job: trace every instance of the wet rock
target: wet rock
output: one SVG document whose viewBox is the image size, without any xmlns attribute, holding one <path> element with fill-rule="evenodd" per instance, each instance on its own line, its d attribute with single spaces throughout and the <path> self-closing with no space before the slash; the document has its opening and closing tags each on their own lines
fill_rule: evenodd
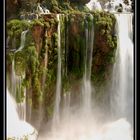
<svg viewBox="0 0 140 140">
<path fill-rule="evenodd" d="M 33 27 L 32 34 L 36 44 L 36 48 L 38 53 L 40 52 L 41 44 L 42 40 L 41 42 L 43 33 L 43 27 L 40 26 L 40 25 L 36 25 Z"/>
</svg>

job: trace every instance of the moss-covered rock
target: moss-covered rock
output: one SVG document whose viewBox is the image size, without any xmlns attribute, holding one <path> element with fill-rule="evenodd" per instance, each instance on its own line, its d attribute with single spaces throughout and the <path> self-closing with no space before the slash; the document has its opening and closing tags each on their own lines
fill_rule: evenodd
<svg viewBox="0 0 140 140">
<path fill-rule="evenodd" d="M 95 82 L 96 83 L 100 83 L 100 85 L 104 81 L 108 79 L 109 79 L 111 72 L 111 66 L 115 61 L 115 53 L 117 45 L 117 39 L 115 35 L 115 26 L 116 20 L 114 15 L 109 13 L 103 12 L 93 12 L 94 16 L 95 32 L 94 47 L 93 54 L 94 52 L 93 61 L 92 77 Z"/>
<path fill-rule="evenodd" d="M 57 52 L 58 42 L 58 22 L 60 22 L 61 32 L 61 46 L 62 68 L 62 94 L 70 90 L 75 90 L 79 92 L 79 85 L 85 70 L 85 62 L 86 40 L 86 32 L 91 30 L 92 25 L 94 25 L 93 59 L 92 66 L 91 79 L 95 86 L 99 86 L 109 79 L 113 64 L 115 61 L 115 52 L 117 45 L 117 39 L 115 35 L 115 23 L 116 21 L 114 15 L 104 12 L 93 12 L 89 13 L 77 10 L 75 10 L 76 4 L 70 4 L 67 0 L 63 6 L 63 4 L 57 5 L 62 1 L 51 1 L 50 6 L 58 6 L 60 10 L 64 9 L 63 13 L 67 9 L 69 12 L 66 14 L 60 14 L 60 21 L 57 20 L 57 15 L 55 14 L 56 10 L 53 14 L 42 15 L 42 18 L 37 19 L 30 22 L 24 21 L 15 20 L 8 22 L 7 27 L 7 32 L 11 39 L 11 42 L 15 39 L 15 44 L 9 43 L 9 48 L 18 48 L 20 43 L 20 37 L 23 30 L 29 30 L 26 36 L 25 46 L 21 52 L 17 52 L 15 59 L 15 64 L 16 74 L 21 76 L 23 72 L 27 73 L 23 81 L 23 87 L 25 86 L 27 90 L 27 106 L 31 106 L 32 110 L 32 117 L 39 115 L 39 111 L 40 105 L 44 107 L 46 120 L 52 116 L 56 86 L 57 68 L 58 56 Z M 11 52 L 7 51 L 7 65 L 10 74 L 11 65 L 13 57 Z M 76 99 L 76 94 L 71 96 Z M 37 118 L 35 118 L 34 121 L 35 122 Z M 52 7 L 52 12 L 54 10 Z M 78 82 L 76 85 L 76 80 Z"/>
</svg>

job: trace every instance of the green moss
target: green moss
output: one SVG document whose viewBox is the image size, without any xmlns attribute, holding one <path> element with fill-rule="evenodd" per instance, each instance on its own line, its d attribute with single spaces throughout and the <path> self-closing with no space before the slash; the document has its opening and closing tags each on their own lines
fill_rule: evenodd
<svg viewBox="0 0 140 140">
<path fill-rule="evenodd" d="M 13 36 L 17 36 L 21 35 L 21 32 L 30 28 L 30 25 L 28 21 L 24 20 L 12 19 L 14 20 L 9 20 L 11 21 L 7 22 L 7 26 L 8 36 L 13 37 Z"/>
<path fill-rule="evenodd" d="M 85 38 L 85 27 L 87 23 L 90 31 L 91 27 L 94 22 L 94 36 L 92 72 L 92 81 L 96 86 L 101 85 L 105 82 L 106 78 L 106 74 L 108 71 L 108 67 L 115 62 L 115 52 L 117 45 L 117 39 L 114 35 L 115 21 L 114 15 L 108 13 L 102 12 L 94 12 L 88 13 L 84 12 L 80 12 L 79 8 L 83 8 L 75 5 L 71 5 L 70 3 L 65 3 L 58 6 L 59 1 L 51 1 L 50 5 L 52 9 L 51 10 L 55 12 L 61 11 L 62 12 L 67 11 L 66 14 L 68 15 L 60 16 L 61 30 L 61 45 L 62 67 L 62 76 L 63 92 L 68 91 L 71 87 L 73 81 L 80 80 L 83 76 L 84 70 L 84 63 L 85 47 L 86 43 Z M 28 32 L 25 47 L 20 53 L 17 53 L 16 60 L 16 74 L 21 75 L 25 69 L 26 71 L 26 77 L 23 81 L 23 87 L 27 86 L 27 89 L 32 89 L 32 99 L 27 99 L 32 101 L 32 107 L 38 110 L 39 103 L 44 101 L 45 111 L 47 116 L 51 117 L 53 110 L 53 103 L 55 92 L 57 72 L 57 64 L 58 56 L 57 52 L 58 42 L 58 35 L 57 30 L 58 22 L 56 16 L 53 15 L 51 18 L 41 19 L 36 20 L 32 21 L 30 27 L 37 26 L 35 25 L 43 26 L 44 32 L 47 31 L 47 35 L 42 36 L 40 49 L 42 50 L 38 53 L 36 50 L 36 45 L 33 39 L 31 30 Z M 23 29 L 19 26 L 13 27 L 14 23 L 8 25 L 9 34 L 11 31 L 12 36 L 18 35 L 20 36 Z M 47 63 L 46 69 L 43 64 L 46 55 L 48 56 Z M 8 53 L 8 65 L 11 60 L 12 62 L 12 54 Z M 44 84 L 43 86 L 42 81 L 43 75 L 45 78 Z"/>
<path fill-rule="evenodd" d="M 33 26 L 38 25 L 43 27 L 44 26 L 42 17 L 41 19 L 34 19 L 31 23 L 32 28 Z"/>
<path fill-rule="evenodd" d="M 106 74 L 107 73 L 110 71 L 109 67 L 111 68 L 110 64 L 111 65 L 113 65 L 115 61 L 115 52 L 117 45 L 117 39 L 114 35 L 115 29 L 115 24 L 116 20 L 114 15 L 110 13 L 102 12 L 93 12 L 94 18 L 94 23 L 95 29 L 94 27 L 95 32 L 94 43 L 94 47 L 93 54 L 94 52 L 93 62 L 92 79 L 93 80 L 95 84 L 99 86 L 99 85 L 104 84 L 104 83 L 107 79 Z M 109 75 L 108 73 L 108 77 L 109 79 Z M 111 72 L 110 73 L 111 75 Z"/>
</svg>

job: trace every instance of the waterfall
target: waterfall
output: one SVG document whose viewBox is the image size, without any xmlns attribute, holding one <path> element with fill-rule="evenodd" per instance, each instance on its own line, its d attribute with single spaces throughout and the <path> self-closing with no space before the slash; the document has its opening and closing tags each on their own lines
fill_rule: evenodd
<svg viewBox="0 0 140 140">
<path fill-rule="evenodd" d="M 24 74 L 21 76 L 17 76 L 15 70 L 15 61 L 13 58 L 12 63 L 12 64 L 11 78 L 12 78 L 10 85 L 11 83 L 10 87 L 11 85 L 11 92 L 15 99 L 18 95 L 18 98 L 21 99 L 21 95 L 22 89 L 21 91 L 22 82 L 25 76 L 25 74 Z M 27 99 L 23 99 L 22 103 L 20 100 L 19 103 L 17 103 L 18 112 L 21 120 L 26 120 L 26 100 Z M 24 87 L 23 91 L 24 93 L 23 97 L 24 95 L 24 98 L 25 98 L 26 94 L 25 96 L 26 92 L 26 90 Z"/>
<path fill-rule="evenodd" d="M 37 132 L 31 125 L 24 121 L 21 121 L 18 115 L 18 113 L 16 109 L 17 109 L 17 105 L 16 103 L 10 94 L 8 90 L 7 91 L 7 139 L 24 139 L 26 138 L 32 140 L 36 140 L 37 138 L 38 133 Z"/>
<path fill-rule="evenodd" d="M 60 28 L 60 16 L 61 15 L 57 14 L 58 26 L 58 59 L 57 72 L 57 76 L 56 91 L 56 95 L 55 100 L 54 111 L 53 122 L 54 124 L 58 124 L 59 123 L 60 115 L 60 108 L 61 94 L 61 35 L 60 31 L 61 33 Z"/>
<path fill-rule="evenodd" d="M 27 29 L 25 32 L 24 30 L 21 34 L 21 41 L 19 49 L 15 51 L 12 62 L 12 66 L 11 77 L 11 83 L 10 81 L 11 91 L 12 95 L 16 98 L 18 95 L 18 97 L 21 101 L 21 94 L 22 90 L 21 88 L 23 79 L 25 78 L 25 72 L 24 74 L 19 76 L 17 74 L 16 76 L 15 67 L 15 54 L 19 51 L 20 51 L 24 48 L 26 36 L 26 34 L 28 31 Z M 24 87 L 23 92 L 24 95 L 23 96 L 24 99 L 17 104 L 19 106 L 17 106 L 20 119 L 25 121 L 26 119 L 26 90 Z"/>
<path fill-rule="evenodd" d="M 20 51 L 24 48 L 25 44 L 26 34 L 28 31 L 27 29 L 25 32 L 24 30 L 21 34 L 21 41 L 20 46 L 15 52 L 16 54 L 19 50 Z"/>
<path fill-rule="evenodd" d="M 17 106 L 15 101 L 14 103 L 14 100 L 10 94 L 8 90 L 7 91 L 7 123 L 9 126 L 9 123 L 15 123 L 13 122 L 19 121 L 19 119 L 17 111 L 16 112 Z M 10 122 L 10 118 L 13 119 L 15 119 L 15 121 L 14 120 Z M 11 117 L 10 114 L 14 115 Z"/>
<path fill-rule="evenodd" d="M 51 130 L 48 127 L 44 134 L 39 136 L 39 140 L 119 140 L 133 140 L 133 136 L 131 126 L 127 120 L 123 114 L 123 116 L 119 116 L 112 121 L 109 119 L 107 123 L 104 118 L 98 118 L 99 113 L 100 115 L 100 111 L 97 107 L 93 105 L 92 94 L 93 91 L 91 83 L 92 58 L 93 53 L 94 31 L 94 24 L 89 24 L 88 21 L 85 21 L 85 43 L 84 64 L 84 73 L 82 79 L 81 86 L 81 90 L 80 94 L 82 99 L 82 103 L 79 111 L 76 105 L 75 107 L 71 97 L 72 94 L 79 94 L 72 90 L 68 91 L 63 95 L 63 111 L 60 117 L 61 85 L 61 65 L 60 48 L 60 44 L 58 44 L 58 61 L 57 76 L 56 93 L 54 113 L 53 119 L 53 123 L 57 129 Z M 130 96 L 132 89 L 132 81 L 133 77 L 132 72 L 133 63 L 131 57 L 133 50 L 132 40 L 127 36 L 132 35 L 131 32 L 132 28 L 128 33 L 128 20 L 130 20 L 128 15 L 117 15 L 117 21 L 124 21 L 124 23 L 118 23 L 119 25 L 117 29 L 118 33 L 120 47 L 119 46 L 117 51 L 120 57 L 116 56 L 120 60 L 114 65 L 113 78 L 113 84 L 112 88 L 113 90 L 112 94 L 113 98 L 111 106 L 117 111 L 126 110 L 120 107 L 125 107 L 123 101 L 127 102 L 123 96 L 125 96 L 119 92 L 129 92 L 130 97 L 129 95 L 128 99 L 131 100 Z M 58 43 L 60 43 L 60 24 L 59 22 L 58 29 Z M 116 105 L 120 104 L 115 104 L 114 99 L 116 99 L 117 103 L 121 102 L 119 107 Z M 127 60 L 127 64 L 125 64 L 125 57 Z M 127 83 L 128 81 L 131 81 L 128 86 Z M 127 88 L 121 88 L 127 85 Z M 119 48 L 124 44 L 123 48 Z M 95 112 L 97 108 L 97 113 Z M 108 118 L 111 119 L 111 116 Z M 128 70 L 127 72 L 124 70 Z M 133 105 L 129 105 L 133 107 Z M 105 113 L 109 113 L 109 111 Z M 119 75 L 114 74 L 120 74 Z M 124 79 L 127 78 L 127 82 L 126 79 Z M 121 64 L 120 62 L 121 59 Z"/>
<path fill-rule="evenodd" d="M 90 30 L 89 26 L 87 21 L 86 23 L 85 35 L 86 37 L 86 49 L 85 54 L 86 52 L 85 57 L 85 72 L 83 78 L 82 91 L 83 107 L 84 111 L 86 111 L 86 113 L 92 112 L 91 111 L 91 92 L 92 94 L 91 79 L 90 81 L 91 76 L 92 60 L 93 47 L 94 35 L 94 25 L 92 21 L 92 26 Z M 89 16 L 92 16 L 92 20 L 93 20 L 93 16 L 91 15 Z"/>
<path fill-rule="evenodd" d="M 71 98 L 69 97 L 71 97 L 71 93 L 70 92 L 66 92 L 63 96 L 64 100 L 63 111 L 63 115 L 64 119 L 69 119 L 70 115 L 70 102 Z"/>
<path fill-rule="evenodd" d="M 106 2 L 104 10 L 106 11 L 113 12 L 120 12 L 118 11 L 123 12 L 131 12 L 132 8 L 131 6 L 131 2 L 132 1 L 128 0 L 128 5 L 126 4 L 125 3 L 123 0 L 111 0 Z"/>
<path fill-rule="evenodd" d="M 132 14 L 115 14 L 117 21 L 117 25 L 118 43 L 118 48 L 116 56 L 116 62 L 113 69 L 112 84 L 111 104 L 111 105 L 113 116 L 121 117 L 125 117 L 131 122 L 132 122 L 133 116 L 133 103 L 134 105 L 133 98 L 133 83 L 134 79 L 133 74 L 133 52 L 134 48 L 132 40 Z"/>
<path fill-rule="evenodd" d="M 44 11 L 42 7 L 41 8 L 40 3 L 38 3 L 37 6 L 37 12 L 40 14 L 44 13 Z"/>
<path fill-rule="evenodd" d="M 97 0 L 90 0 L 90 2 L 85 5 L 91 10 L 96 10 L 101 11 L 102 9 L 100 2 Z"/>
</svg>

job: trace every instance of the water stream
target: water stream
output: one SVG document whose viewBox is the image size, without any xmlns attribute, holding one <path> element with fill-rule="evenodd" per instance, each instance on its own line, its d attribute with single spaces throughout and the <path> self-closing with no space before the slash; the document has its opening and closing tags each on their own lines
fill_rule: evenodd
<svg viewBox="0 0 140 140">
<path fill-rule="evenodd" d="M 94 36 L 94 24 L 89 31 L 88 25 L 85 31 L 86 42 L 85 53 L 85 70 L 83 78 L 83 82 L 81 83 L 82 97 L 82 103 L 80 107 L 80 112 L 77 108 L 73 111 L 70 104 L 71 100 L 71 92 L 64 94 L 64 108 L 60 118 L 58 119 L 60 117 L 60 107 L 57 108 L 58 113 L 57 120 L 59 122 L 55 130 L 56 131 L 51 131 L 47 130 L 44 134 L 40 135 L 39 140 L 119 140 L 133 140 L 133 135 L 132 124 L 130 123 L 133 118 L 132 114 L 133 110 L 132 111 L 133 103 L 133 44 L 131 39 L 132 33 L 132 27 L 130 22 L 132 18 L 132 14 L 116 14 L 117 24 L 116 29 L 118 37 L 118 49 L 116 53 L 116 62 L 114 66 L 112 77 L 112 83 L 110 87 L 111 93 L 111 98 L 110 102 L 111 102 L 112 113 L 106 122 L 104 117 L 98 118 L 99 113 L 101 113 L 99 109 L 96 113 L 94 110 L 96 110 L 96 106 L 93 105 L 92 90 L 93 86 L 90 81 L 91 75 L 92 56 Z M 61 97 L 59 93 L 60 89 L 58 88 L 57 94 L 58 98 L 57 105 L 59 105 L 61 100 L 60 99 Z M 105 113 L 109 113 L 109 111 Z M 56 77 L 59 78 L 61 77 Z M 113 120 L 112 118 L 113 115 Z"/>
<path fill-rule="evenodd" d="M 11 75 L 11 79 L 9 83 L 10 83 L 10 93 L 7 88 L 7 138 L 11 139 L 15 138 L 16 139 L 23 139 L 27 138 L 31 140 L 36 140 L 37 138 L 38 133 L 30 124 L 26 122 L 26 88 L 22 89 L 24 90 L 22 91 L 21 85 L 22 86 L 23 79 L 25 78 L 25 74 L 20 75 L 16 75 L 15 66 L 15 54 L 23 49 L 25 44 L 26 34 L 29 31 L 27 30 L 28 31 L 23 31 L 21 34 L 21 44 L 18 50 L 14 52 L 14 56 L 12 62 Z M 21 92 L 23 92 L 23 98 L 22 102 L 21 100 L 17 103 L 16 101 L 18 95 L 18 99 L 21 99 L 22 97 Z"/>
<path fill-rule="evenodd" d="M 134 80 L 133 75 L 133 59 L 134 59 L 133 55 L 134 51 L 133 53 L 134 48 L 132 40 L 132 14 L 115 14 L 117 21 L 117 25 L 118 43 L 118 47 L 117 51 L 116 56 L 117 59 L 113 69 L 113 75 L 112 80 L 113 78 L 112 84 L 111 99 L 111 105 L 112 111 L 114 114 L 114 116 L 121 117 L 127 117 L 131 123 L 133 119 L 133 103 L 134 105 L 133 98 L 133 84 Z"/>
<path fill-rule="evenodd" d="M 19 50 L 20 51 L 24 48 L 25 44 L 26 35 L 28 31 L 27 29 L 25 32 L 24 30 L 21 34 L 21 41 L 20 46 L 15 52 L 16 54 Z"/>
<path fill-rule="evenodd" d="M 55 100 L 54 111 L 53 120 L 53 124 L 56 125 L 59 123 L 60 119 L 60 108 L 61 94 L 61 45 L 60 41 L 61 42 L 60 27 L 60 16 L 61 15 L 57 14 L 58 26 L 58 59 L 57 72 L 57 76 L 56 91 L 56 95 Z"/>
<path fill-rule="evenodd" d="M 25 45 L 26 35 L 26 34 L 28 31 L 29 30 L 23 31 L 21 34 L 21 41 L 20 46 L 14 53 L 13 59 L 12 62 L 11 78 L 11 80 L 12 80 L 10 84 L 11 86 L 11 92 L 15 99 L 17 98 L 17 95 L 20 100 L 22 95 L 21 94 L 22 91 L 23 93 L 23 97 L 24 97 L 23 101 L 19 101 L 18 106 L 18 111 L 20 118 L 20 119 L 25 121 L 26 119 L 26 88 L 23 89 L 23 92 L 22 89 L 21 88 L 23 80 L 25 77 L 25 73 L 24 73 L 21 75 L 16 75 L 15 68 L 15 57 L 16 53 L 17 53 L 23 49 Z"/>
<path fill-rule="evenodd" d="M 130 13 L 115 13 L 116 21 L 116 32 L 118 39 L 118 46 L 116 52 L 116 61 L 113 67 L 112 78 L 110 84 L 108 88 L 108 94 L 110 98 L 109 102 L 110 108 L 105 112 L 104 116 L 108 114 L 109 118 L 99 117 L 103 113 L 104 106 L 102 109 L 97 107 L 94 103 L 94 86 L 91 81 L 92 65 L 93 61 L 94 41 L 94 19 L 93 15 L 88 15 L 93 22 L 89 24 L 85 16 L 85 31 L 84 38 L 85 36 L 84 57 L 84 72 L 80 79 L 76 84 L 80 84 L 80 90 L 74 90 L 63 91 L 62 83 L 63 69 L 63 64 L 62 66 L 63 59 L 61 54 L 63 53 L 61 43 L 62 39 L 61 32 L 61 14 L 57 14 L 58 25 L 57 29 L 58 35 L 57 62 L 56 83 L 56 87 L 54 103 L 54 108 L 52 118 L 49 122 L 50 125 L 48 125 L 44 128 L 42 128 L 46 131 L 39 136 L 38 140 L 133 140 L 133 112 L 134 98 L 133 86 L 134 78 L 133 71 L 134 62 L 133 29 L 132 20 L 134 15 Z M 7 134 L 9 138 L 15 137 L 20 139 L 28 135 L 29 140 L 36 140 L 38 133 L 31 125 L 26 122 L 26 88 L 22 89 L 21 88 L 23 80 L 25 77 L 25 73 L 22 75 L 16 75 L 15 66 L 15 59 L 13 59 L 12 62 L 10 87 L 7 91 Z M 21 32 L 21 43 L 19 48 L 15 51 L 14 55 L 20 51 L 25 47 L 26 35 L 28 30 Z M 78 97 L 80 104 L 78 108 L 72 100 L 72 94 L 76 94 L 80 95 L 80 100 Z M 87 6 L 93 8 L 95 3 L 95 7 L 99 10 L 101 10 L 101 6 L 99 5 L 98 1 L 91 0 Z M 18 95 L 21 99 L 21 89 L 24 93 L 23 100 L 16 103 L 15 99 L 16 99 Z M 44 72 L 42 79 L 42 91 L 45 92 L 45 88 L 43 87 L 47 78 L 46 78 Z M 40 14 L 44 13 L 43 9 L 38 3 L 37 9 Z M 46 52 L 45 59 L 45 67 L 47 68 L 48 55 Z M 116 11 L 114 6 L 112 12 Z M 66 33 L 70 30 L 66 29 Z M 46 39 L 46 47 L 47 45 L 47 37 Z M 69 37 L 66 37 L 67 42 Z M 66 74 L 68 73 L 66 67 Z M 42 109 L 42 106 L 39 107 Z M 31 108 L 30 109 L 31 114 Z"/>
<path fill-rule="evenodd" d="M 85 29 L 86 36 L 85 34 L 86 38 L 86 49 L 85 54 L 86 52 L 85 57 L 85 70 L 83 78 L 82 91 L 82 96 L 83 104 L 82 102 L 83 109 L 86 115 L 87 114 L 91 112 L 91 105 L 92 107 L 91 102 L 92 102 L 91 100 L 92 96 L 91 98 L 92 91 L 91 80 L 90 81 L 91 75 L 92 59 L 93 48 L 94 34 L 94 25 L 92 21 L 92 25 L 91 29 L 89 28 L 88 23 L 88 21 Z M 92 15 L 90 15 L 92 19 L 93 21 L 93 19 Z"/>
</svg>

